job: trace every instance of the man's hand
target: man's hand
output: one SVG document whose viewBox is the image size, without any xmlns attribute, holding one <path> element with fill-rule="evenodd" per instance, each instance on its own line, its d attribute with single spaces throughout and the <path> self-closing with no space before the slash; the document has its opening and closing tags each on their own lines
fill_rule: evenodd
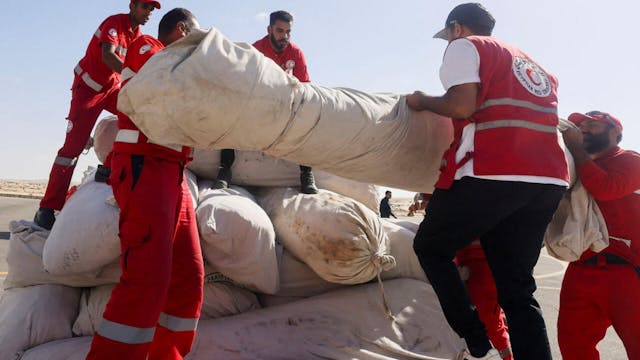
<svg viewBox="0 0 640 360">
<path fill-rule="evenodd" d="M 563 139 L 565 143 L 568 147 L 575 146 L 583 147 L 582 146 L 584 140 L 582 132 L 577 128 L 575 127 L 568 127 L 567 129 L 562 132 Z"/>
<path fill-rule="evenodd" d="M 415 111 L 419 111 L 423 110 L 421 103 L 422 99 L 426 97 L 427 96 L 424 92 L 420 91 L 415 91 L 413 94 L 407 95 L 406 102 L 409 108 L 410 108 Z"/>
</svg>

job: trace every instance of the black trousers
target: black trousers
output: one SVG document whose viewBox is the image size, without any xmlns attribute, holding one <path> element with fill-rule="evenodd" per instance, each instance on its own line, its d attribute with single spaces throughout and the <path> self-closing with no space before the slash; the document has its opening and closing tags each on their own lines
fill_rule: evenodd
<svg viewBox="0 0 640 360">
<path fill-rule="evenodd" d="M 425 219 L 421 224 L 414 240 L 414 249 L 421 264 L 438 297 L 447 320 L 455 332 L 465 339 L 470 349 L 483 352 L 490 347 L 485 328 L 469 298 L 452 260 L 457 251 L 479 238 L 493 274 L 498 293 L 498 300 L 507 317 L 514 358 L 520 360 L 532 359 L 539 360 L 552 359 L 545 325 L 539 304 L 533 296 L 536 286 L 533 276 L 533 269 L 538 260 L 546 228 L 565 190 L 563 186 L 520 182 L 487 180 L 469 177 L 465 177 L 455 182 L 449 190 L 436 189 L 427 206 Z"/>
</svg>

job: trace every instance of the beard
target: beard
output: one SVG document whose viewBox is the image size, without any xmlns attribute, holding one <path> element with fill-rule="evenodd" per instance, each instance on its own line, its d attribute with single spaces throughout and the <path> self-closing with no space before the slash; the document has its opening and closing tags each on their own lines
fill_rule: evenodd
<svg viewBox="0 0 640 360">
<path fill-rule="evenodd" d="M 273 35 L 269 35 L 269 39 L 273 47 L 279 52 L 283 51 L 286 47 L 288 45 L 288 41 L 286 40 L 279 40 L 281 41 L 276 40 L 274 36 Z"/>
<path fill-rule="evenodd" d="M 584 134 L 584 148 L 587 153 L 591 154 L 595 154 L 599 153 L 609 147 L 610 143 L 609 138 L 609 131 L 604 131 L 598 134 L 594 134 L 588 133 Z"/>
</svg>

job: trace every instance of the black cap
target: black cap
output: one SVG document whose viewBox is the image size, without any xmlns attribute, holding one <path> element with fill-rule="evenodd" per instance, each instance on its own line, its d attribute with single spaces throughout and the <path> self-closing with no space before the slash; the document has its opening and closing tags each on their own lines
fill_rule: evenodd
<svg viewBox="0 0 640 360">
<path fill-rule="evenodd" d="M 461 25 L 466 25 L 474 29 L 480 28 L 491 33 L 495 24 L 495 19 L 484 6 L 479 3 L 465 3 L 457 6 L 450 12 L 445 23 L 445 27 L 433 36 L 433 37 L 447 40 L 446 31 L 447 27 L 450 27 L 455 22 Z"/>
</svg>

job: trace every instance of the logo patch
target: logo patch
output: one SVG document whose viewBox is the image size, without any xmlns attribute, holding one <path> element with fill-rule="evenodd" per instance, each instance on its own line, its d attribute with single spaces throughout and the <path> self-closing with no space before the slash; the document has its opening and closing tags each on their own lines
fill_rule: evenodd
<svg viewBox="0 0 640 360">
<path fill-rule="evenodd" d="M 513 71 L 520 84 L 532 94 L 539 97 L 547 97 L 551 92 L 551 85 L 547 74 L 534 63 L 524 58 L 516 57 L 513 63 Z"/>
<path fill-rule="evenodd" d="M 295 66 L 295 61 L 293 60 L 288 60 L 285 64 L 286 69 L 289 70 L 293 70 Z"/>
<path fill-rule="evenodd" d="M 115 28 L 111 28 L 108 32 L 110 36 L 115 37 L 117 36 L 117 32 Z"/>
<path fill-rule="evenodd" d="M 139 54 L 142 55 L 149 51 L 151 49 L 151 45 L 147 45 L 149 44 L 142 46 L 139 51 Z"/>
<path fill-rule="evenodd" d="M 66 132 L 69 133 L 70 133 L 73 128 L 73 122 L 69 120 L 68 120 Z"/>
</svg>

